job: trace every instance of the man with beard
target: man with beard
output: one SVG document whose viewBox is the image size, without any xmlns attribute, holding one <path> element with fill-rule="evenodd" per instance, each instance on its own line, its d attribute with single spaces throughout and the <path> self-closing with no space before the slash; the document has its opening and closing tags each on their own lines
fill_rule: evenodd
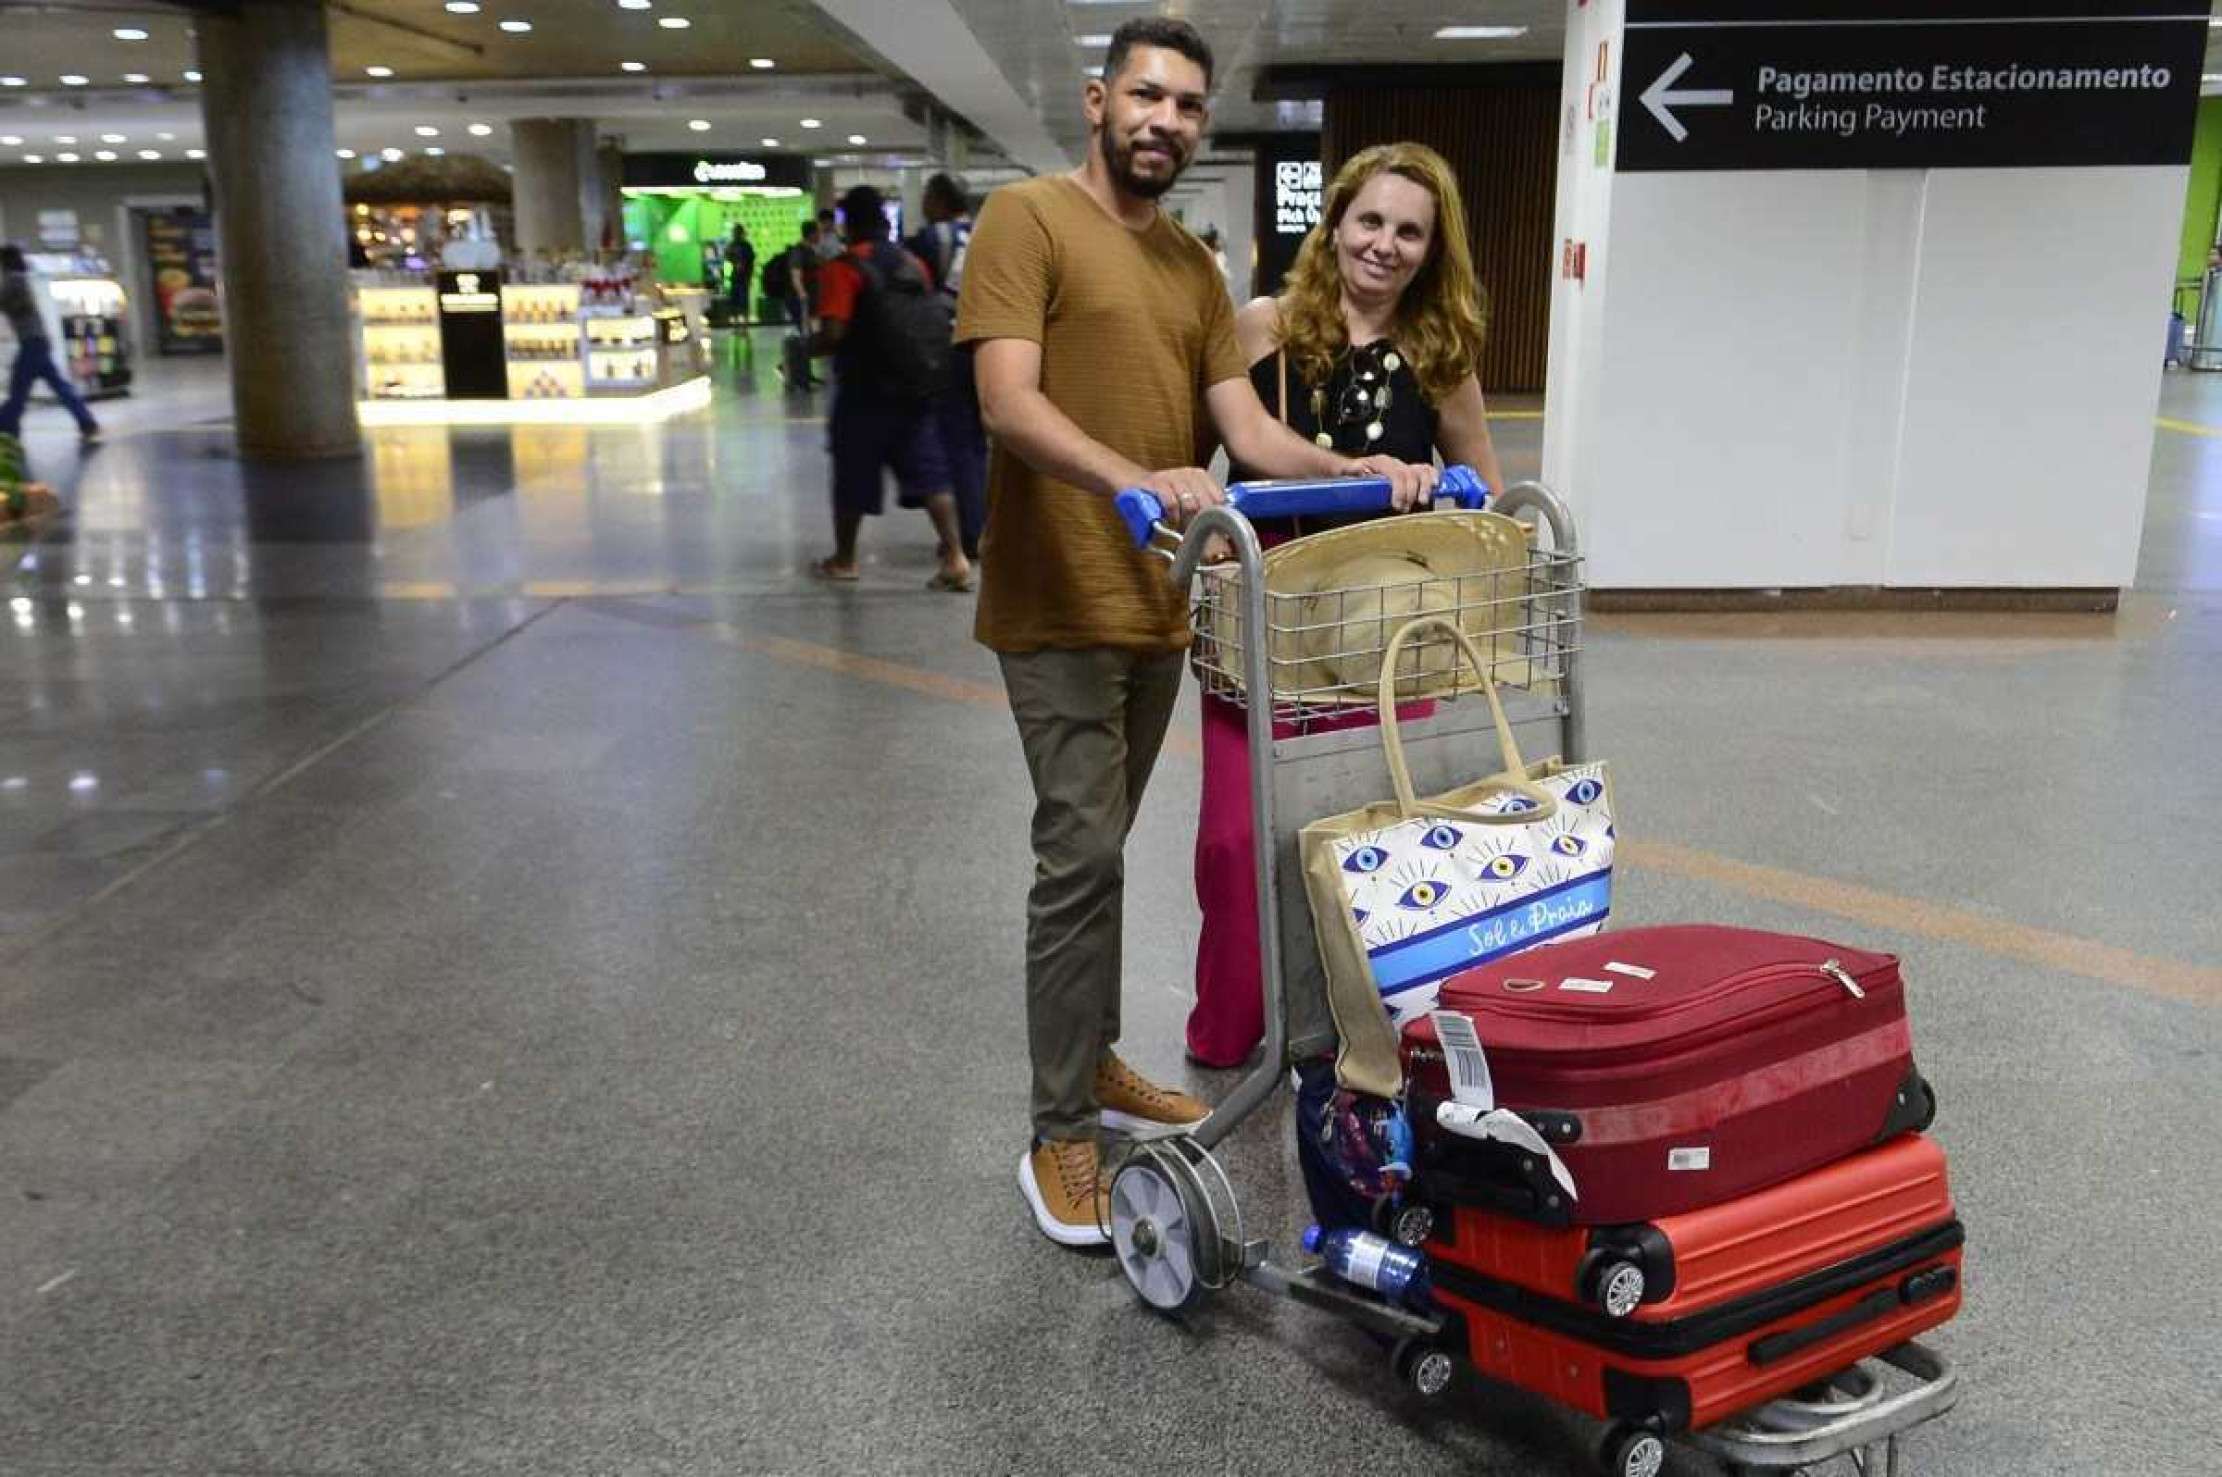
<svg viewBox="0 0 2222 1477">
<path fill-rule="evenodd" d="M 1177 523 L 1224 499 L 1198 460 L 1200 410 L 1236 459 L 1277 476 L 1386 474 L 1401 508 L 1432 492 L 1434 470 L 1376 458 L 1356 462 L 1304 440 L 1267 413 L 1248 379 L 1225 286 L 1208 250 L 1156 207 L 1196 154 L 1207 120 L 1213 56 L 1192 26 L 1164 17 L 1129 21 L 1113 34 L 1102 77 L 1084 87 L 1090 142 L 1080 169 L 999 189 L 983 208 L 967 254 L 956 339 L 972 345 L 984 419 L 994 441 L 976 637 L 997 652 L 1035 793 L 1026 964 L 1034 1142 L 1019 1164 L 1020 1185 L 1042 1232 L 1061 1245 L 1102 1245 L 1108 1208 L 1096 1138 L 1100 1127 L 1140 1134 L 1178 1133 L 1206 1116 L 1201 1101 L 1150 1082 L 1119 1059 L 1123 849 L 1177 697 L 1189 634 L 1185 597 L 1168 583 L 1163 563 L 1136 551 L 1113 507 L 1115 493 L 1136 486 L 1155 492 Z"/>
</svg>

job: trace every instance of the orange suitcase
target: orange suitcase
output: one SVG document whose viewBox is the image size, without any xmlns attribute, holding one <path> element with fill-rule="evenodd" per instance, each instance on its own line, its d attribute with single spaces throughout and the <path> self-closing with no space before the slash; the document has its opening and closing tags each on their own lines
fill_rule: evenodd
<svg viewBox="0 0 2222 1477">
<path fill-rule="evenodd" d="M 1848 1367 L 1948 1321 L 1959 1308 L 1962 1232 L 1949 1189 L 1942 1151 L 1921 1135 L 1907 1134 L 1858 1155 L 1733 1201 L 1639 1225 L 1553 1229 L 1470 1206 L 1440 1209 L 1427 1249 L 1436 1302 L 1450 1317 L 1443 1337 L 1481 1372 L 1607 1420 L 1665 1435 L 1702 1428 Z"/>
</svg>

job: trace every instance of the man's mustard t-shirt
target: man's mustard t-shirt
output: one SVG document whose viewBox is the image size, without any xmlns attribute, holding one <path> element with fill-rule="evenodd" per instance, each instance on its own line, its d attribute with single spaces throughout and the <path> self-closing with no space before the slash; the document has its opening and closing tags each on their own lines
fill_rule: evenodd
<svg viewBox="0 0 2222 1477">
<path fill-rule="evenodd" d="M 1133 231 L 1113 218 L 1075 181 L 1059 174 L 1004 187 L 991 194 L 975 226 L 967 256 L 956 333 L 959 343 L 1018 337 L 1042 346 L 1041 390 L 1083 433 L 1151 471 L 1196 464 L 1205 389 L 1245 375 L 1224 280 L 1206 247 L 1162 213 L 1146 230 Z M 1043 476 L 1000 445 L 991 450 L 988 521 L 975 635 L 985 645 L 1005 653 L 1098 646 L 1177 651 L 1189 641 L 1185 596 L 1171 588 L 1164 559 L 1136 550 L 1108 495 Z"/>
</svg>

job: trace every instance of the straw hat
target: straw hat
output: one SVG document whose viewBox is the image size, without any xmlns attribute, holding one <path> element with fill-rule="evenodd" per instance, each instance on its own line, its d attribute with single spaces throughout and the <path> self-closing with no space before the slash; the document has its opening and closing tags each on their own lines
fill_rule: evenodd
<svg viewBox="0 0 2222 1477">
<path fill-rule="evenodd" d="M 1402 624 L 1419 616 L 1455 614 L 1460 626 L 1476 639 L 1521 624 L 1528 556 L 1525 529 L 1513 518 L 1485 511 L 1450 510 L 1373 520 L 1299 539 L 1270 552 L 1265 565 L 1276 626 L 1295 625 L 1296 654 L 1312 665 L 1305 680 L 1351 688 L 1353 699 L 1370 700 L 1388 641 Z M 1451 653 L 1422 644 L 1400 659 L 1400 677 L 1414 682 L 1414 696 L 1446 691 L 1460 683 L 1463 667 Z"/>
</svg>

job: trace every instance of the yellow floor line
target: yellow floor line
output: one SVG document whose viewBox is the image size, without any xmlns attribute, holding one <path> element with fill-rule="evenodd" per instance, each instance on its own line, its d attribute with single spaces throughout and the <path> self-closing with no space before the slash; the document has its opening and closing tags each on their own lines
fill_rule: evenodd
<svg viewBox="0 0 2222 1477">
<path fill-rule="evenodd" d="M 2222 1004 L 2222 969 L 2137 953 L 2095 941 L 1833 879 L 1749 863 L 1673 843 L 1631 840 L 1621 841 L 1618 857 L 1629 865 L 1869 925 L 1964 945 L 1996 956 L 2077 975 L 2153 995 L 2205 1005 Z M 903 689 L 938 699 L 1002 709 L 1008 702 L 999 684 L 946 675 L 789 638 L 755 634 L 721 623 L 709 628 L 717 640 L 782 661 Z M 1201 753 L 1196 736 L 1177 731 L 1168 735 L 1166 750 L 1193 758 Z"/>
<path fill-rule="evenodd" d="M 1545 414 L 1542 410 L 1509 410 L 1505 411 L 1489 411 L 1485 418 L 1491 421 L 1506 420 L 1515 420 L 1526 421 L 1543 419 Z"/>
<path fill-rule="evenodd" d="M 2222 427 L 2211 426 L 2167 417 L 2156 417 L 2156 424 L 2163 429 L 2196 436 L 2212 438 L 2222 437 Z"/>
</svg>

